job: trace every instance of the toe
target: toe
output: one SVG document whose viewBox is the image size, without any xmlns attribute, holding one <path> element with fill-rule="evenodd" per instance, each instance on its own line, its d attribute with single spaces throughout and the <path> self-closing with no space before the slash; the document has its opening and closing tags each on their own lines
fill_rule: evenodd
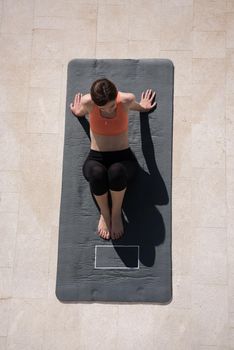
<svg viewBox="0 0 234 350">
<path fill-rule="evenodd" d="M 123 235 L 123 231 L 121 231 L 120 233 L 119 231 L 119 235 L 118 238 L 119 238 Z"/>
<path fill-rule="evenodd" d="M 99 236 L 103 238 L 105 238 L 105 234 L 103 230 L 101 228 L 99 231 Z"/>
<path fill-rule="evenodd" d="M 107 230 L 104 230 L 103 233 L 103 238 L 108 239 L 109 239 L 110 234 L 109 233 Z"/>
</svg>

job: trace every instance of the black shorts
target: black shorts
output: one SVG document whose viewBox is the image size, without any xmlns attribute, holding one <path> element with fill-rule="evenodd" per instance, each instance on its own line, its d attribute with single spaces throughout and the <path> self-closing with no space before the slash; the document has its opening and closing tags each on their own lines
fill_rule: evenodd
<svg viewBox="0 0 234 350">
<path fill-rule="evenodd" d="M 91 149 L 84 163 L 82 170 L 83 174 L 86 179 L 90 184 L 92 192 L 97 195 L 101 195 L 105 193 L 110 189 L 114 191 L 120 191 L 124 189 L 136 176 L 139 169 L 139 164 L 135 155 L 130 147 L 123 150 L 113 151 L 99 151 Z"/>
</svg>

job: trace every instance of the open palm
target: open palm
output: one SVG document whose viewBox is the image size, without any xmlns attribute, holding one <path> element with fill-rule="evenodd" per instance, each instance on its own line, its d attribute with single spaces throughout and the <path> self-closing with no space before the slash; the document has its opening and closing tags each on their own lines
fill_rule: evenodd
<svg viewBox="0 0 234 350">
<path fill-rule="evenodd" d="M 154 98 L 156 94 L 155 90 L 154 93 L 151 89 L 147 89 L 145 93 L 143 90 L 141 97 L 140 105 L 148 111 L 155 107 L 157 103 L 156 102 L 152 103 Z"/>
</svg>

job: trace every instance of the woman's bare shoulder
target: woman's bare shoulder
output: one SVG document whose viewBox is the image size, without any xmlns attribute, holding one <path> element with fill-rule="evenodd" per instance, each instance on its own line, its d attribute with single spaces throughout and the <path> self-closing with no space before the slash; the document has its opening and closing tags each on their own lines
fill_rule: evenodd
<svg viewBox="0 0 234 350">
<path fill-rule="evenodd" d="M 88 94 L 84 94 L 82 97 L 83 101 L 87 103 L 92 102 L 93 102 L 91 96 L 91 95 L 89 92 Z"/>
<path fill-rule="evenodd" d="M 89 112 L 91 111 L 94 105 L 94 103 L 91 97 L 91 94 L 89 93 L 84 95 L 83 94 L 82 98 Z"/>
<path fill-rule="evenodd" d="M 119 91 L 120 95 L 122 101 L 128 101 L 132 99 L 134 95 L 135 94 L 128 92 L 123 92 Z M 86 94 L 81 97 L 85 100 L 84 101 L 88 102 L 92 102 L 93 103 L 91 96 L 91 94 L 89 93 Z"/>
<path fill-rule="evenodd" d="M 135 97 L 133 93 L 127 92 L 123 92 L 119 91 L 120 95 L 120 98 L 121 102 L 125 105 L 127 105 L 133 101 Z M 84 95 L 83 94 L 82 98 L 88 109 L 92 109 L 95 103 L 93 101 L 90 93 L 88 93 Z"/>
<path fill-rule="evenodd" d="M 120 93 L 121 101 L 123 104 L 127 104 L 131 103 L 134 98 L 135 97 L 133 93 L 127 92 L 118 92 Z"/>
</svg>

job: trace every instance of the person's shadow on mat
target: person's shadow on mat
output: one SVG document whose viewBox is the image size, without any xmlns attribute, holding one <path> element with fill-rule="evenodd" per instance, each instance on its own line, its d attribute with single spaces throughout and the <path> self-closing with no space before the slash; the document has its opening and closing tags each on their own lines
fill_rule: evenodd
<svg viewBox="0 0 234 350">
<path fill-rule="evenodd" d="M 139 259 L 143 265 L 148 266 L 154 265 L 156 256 L 155 247 L 163 243 L 165 239 L 165 227 L 162 216 L 155 205 L 168 205 L 169 198 L 165 184 L 159 171 L 156 162 L 154 148 L 150 130 L 148 113 L 140 113 L 140 127 L 142 146 L 142 150 L 149 173 L 140 167 L 139 172 L 135 180 L 127 189 L 124 199 L 122 208 L 124 213 L 123 218 L 125 234 L 117 240 L 112 240 L 113 245 L 122 262 L 127 267 L 131 265 L 124 251 L 118 248 L 119 244 L 128 246 L 132 245 L 139 246 Z M 78 118 L 78 119 L 90 139 L 89 123 L 86 118 Z M 92 195 L 93 199 L 98 210 L 99 208 L 94 196 Z"/>
<path fill-rule="evenodd" d="M 125 221 L 125 235 L 119 239 L 117 244 L 115 240 L 112 245 L 139 245 L 140 256 L 139 257 L 140 261 L 146 266 L 154 266 L 156 255 L 155 247 L 163 243 L 165 239 L 165 228 L 162 216 L 156 206 L 157 205 L 167 205 L 169 202 L 169 198 L 165 184 L 158 169 L 155 157 L 154 145 L 152 139 L 150 130 L 149 119 L 147 113 L 140 113 L 140 127 L 142 146 L 142 151 L 149 173 L 141 168 L 137 178 L 127 189 L 124 199 L 123 206 L 123 210 L 128 222 Z M 119 252 L 121 255 L 121 248 Z M 126 265 L 128 264 L 126 260 Z"/>
</svg>

